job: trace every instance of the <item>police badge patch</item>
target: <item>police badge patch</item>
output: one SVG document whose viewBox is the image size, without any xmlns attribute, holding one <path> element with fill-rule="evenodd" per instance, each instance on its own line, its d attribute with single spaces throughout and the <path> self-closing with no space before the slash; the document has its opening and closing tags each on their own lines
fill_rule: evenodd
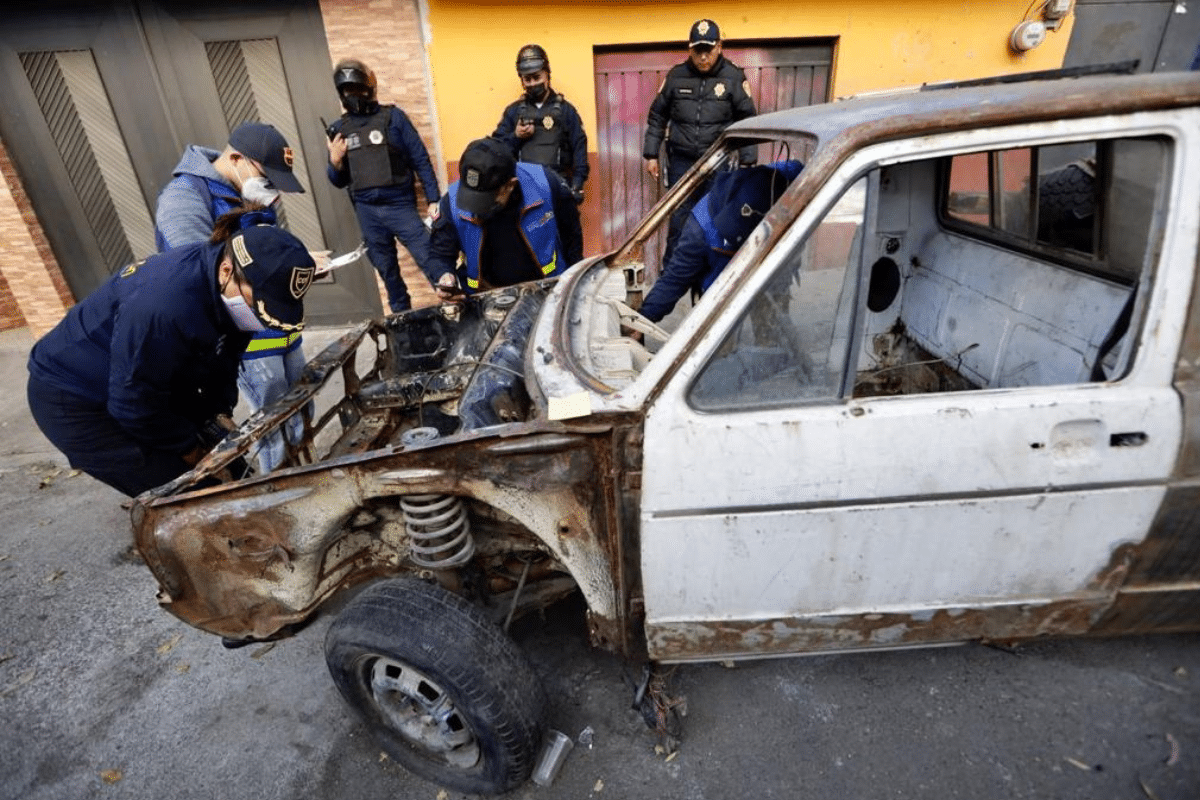
<svg viewBox="0 0 1200 800">
<path fill-rule="evenodd" d="M 289 286 L 290 291 L 293 297 L 298 300 L 302 299 L 312 283 L 315 273 L 315 267 L 294 267 L 292 271 Z"/>
<path fill-rule="evenodd" d="M 548 130 L 552 129 L 554 126 L 554 119 L 548 115 L 543 118 L 542 123 L 543 127 Z"/>
<path fill-rule="evenodd" d="M 283 147 L 283 158 L 285 163 L 288 167 L 292 167 L 294 163 L 294 156 L 292 148 L 288 147 Z"/>
<path fill-rule="evenodd" d="M 369 140 L 372 144 L 377 145 L 381 144 L 384 140 L 383 133 L 378 130 L 371 130 L 368 135 Z"/>
<path fill-rule="evenodd" d="M 464 178 L 466 185 L 473 189 L 477 189 L 480 181 L 480 174 L 478 170 L 474 169 L 468 169 Z"/>
</svg>

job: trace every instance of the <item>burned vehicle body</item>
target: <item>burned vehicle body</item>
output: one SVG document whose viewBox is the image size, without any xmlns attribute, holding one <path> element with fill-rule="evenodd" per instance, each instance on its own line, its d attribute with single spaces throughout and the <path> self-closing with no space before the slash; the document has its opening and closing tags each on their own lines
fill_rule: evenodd
<svg viewBox="0 0 1200 800">
<path fill-rule="evenodd" d="M 603 425 L 529 420 L 532 403 L 522 378 L 524 342 L 553 282 L 504 289 L 454 304 L 360 324 L 314 360 L 280 407 L 305 421 L 303 444 L 288 443 L 289 460 L 303 465 L 258 478 L 199 489 L 175 503 L 177 489 L 203 486 L 280 421 L 272 412 L 254 417 L 192 473 L 150 494 L 164 497 L 135 510 L 138 545 L 162 585 L 160 601 L 183 621 L 230 639 L 269 639 L 306 620 L 333 592 L 371 579 L 406 571 L 445 575 L 470 563 L 486 572 L 485 594 L 498 604 L 526 571 L 527 599 L 545 604 L 580 587 L 597 613 L 597 636 L 608 637 L 625 628 L 611 577 L 621 549 L 601 532 L 618 530 L 613 499 L 595 488 L 594 478 L 624 470 L 630 449 L 616 439 L 628 436 L 629 421 Z M 313 396 L 332 382 L 339 397 L 314 420 Z M 372 357 L 363 376 L 356 373 L 363 352 Z"/>
<path fill-rule="evenodd" d="M 307 618 L 332 594 L 355 583 L 418 572 L 501 619 L 578 587 L 587 603 L 593 643 L 632 657 L 669 662 L 917 646 L 961 641 L 1192 630 L 1200 626 L 1199 423 L 1200 306 L 1195 279 L 1200 222 L 1200 74 L 1087 77 L 900 93 L 774 113 L 735 124 L 615 253 L 577 265 L 559 280 L 474 296 L 465 303 L 364 324 L 313 361 L 302 384 L 268 413 L 250 420 L 192 473 L 139 499 L 133 516 L 137 543 L 160 582 L 165 606 L 192 624 L 232 638 L 266 639 Z M 677 204 L 719 170 L 735 168 L 746 146 L 758 145 L 758 163 L 798 159 L 806 166 L 701 298 L 656 325 L 637 314 L 646 276 L 641 253 Z M 480 778 L 480 722 L 464 717 L 431 739 L 400 716 L 382 710 L 373 718 L 443 768 L 422 773 L 462 789 L 500 791 L 527 775 L 529 742 L 512 744 L 505 777 Z M 306 434 L 286 470 L 213 486 L 222 468 L 288 415 L 303 418 Z M 348 699 L 379 708 L 405 675 L 401 654 L 372 660 L 365 644 L 345 671 L 330 667 Z M 359 617 L 387 614 L 384 591 L 358 609 Z M 309 405 L 319 385 L 337 387 L 327 411 Z M 433 677 L 427 696 L 467 701 Z M 359 673 L 374 693 L 354 695 L 343 686 Z"/>
</svg>

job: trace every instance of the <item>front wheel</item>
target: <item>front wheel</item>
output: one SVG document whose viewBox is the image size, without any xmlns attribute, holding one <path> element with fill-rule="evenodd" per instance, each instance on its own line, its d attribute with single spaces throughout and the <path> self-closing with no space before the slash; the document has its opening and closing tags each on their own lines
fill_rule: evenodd
<svg viewBox="0 0 1200 800">
<path fill-rule="evenodd" d="M 374 584 L 349 603 L 332 624 L 325 639 L 326 662 L 335 683 L 347 702 L 363 717 L 390 757 L 417 775 L 454 790 L 474 794 L 498 794 L 515 788 L 529 778 L 544 727 L 545 696 L 531 665 L 518 648 L 480 609 L 437 585 L 413 579 L 393 579 Z"/>
</svg>

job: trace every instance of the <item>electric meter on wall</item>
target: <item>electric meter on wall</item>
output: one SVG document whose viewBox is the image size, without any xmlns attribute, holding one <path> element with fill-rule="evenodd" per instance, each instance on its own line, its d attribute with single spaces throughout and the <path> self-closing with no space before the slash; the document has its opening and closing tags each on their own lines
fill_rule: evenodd
<svg viewBox="0 0 1200 800">
<path fill-rule="evenodd" d="M 1063 18 L 1070 12 L 1072 5 L 1072 0 L 1047 0 L 1043 8 L 1043 15 L 1046 20 L 1058 20 Z"/>
<path fill-rule="evenodd" d="M 1013 30 L 1010 41 L 1012 49 L 1018 52 L 1024 52 L 1035 48 L 1045 40 L 1046 34 L 1046 25 L 1040 21 L 1034 20 L 1020 23 Z"/>
</svg>

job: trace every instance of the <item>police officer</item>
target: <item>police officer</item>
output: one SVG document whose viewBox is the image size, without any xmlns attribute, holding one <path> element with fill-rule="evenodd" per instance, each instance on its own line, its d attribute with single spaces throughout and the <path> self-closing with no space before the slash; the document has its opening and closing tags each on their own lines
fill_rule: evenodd
<svg viewBox="0 0 1200 800">
<path fill-rule="evenodd" d="M 251 224 L 262 220 L 261 211 L 234 212 L 219 219 L 211 241 L 175 248 L 125 267 L 69 311 L 62 321 L 34 345 L 29 358 L 28 400 L 34 419 L 47 438 L 68 457 L 70 464 L 131 497 L 170 481 L 188 470 L 233 427 L 227 420 L 237 400 L 236 375 L 241 355 L 252 333 L 268 328 L 289 334 L 303 327 L 303 299 L 315 272 L 314 261 L 298 238 L 274 226 Z"/>
<path fill-rule="evenodd" d="M 667 186 L 673 186 L 712 144 L 730 123 L 756 115 L 756 111 L 743 70 L 722 56 L 722 42 L 719 28 L 713 20 L 701 19 L 692 25 L 689 35 L 689 56 L 687 60 L 671 68 L 650 107 L 643 149 L 647 171 L 657 179 L 660 174 L 659 151 L 665 139 L 667 163 Z M 663 263 L 668 263 L 691 205 L 686 203 L 673 214 L 669 224 Z M 747 148 L 742 155 L 743 164 L 755 163 L 754 148 Z"/>
<path fill-rule="evenodd" d="M 790 160 L 770 165 L 719 173 L 712 181 L 712 188 L 691 210 L 670 260 L 644 300 L 639 313 L 656 323 L 671 312 L 677 302 L 692 287 L 701 294 L 711 286 L 746 239 L 802 168 L 800 161 Z"/>
<path fill-rule="evenodd" d="M 281 192 L 304 192 L 293 172 L 294 154 L 283 135 L 270 124 L 247 122 L 234 129 L 225 150 L 221 153 L 190 145 L 175 168 L 172 180 L 161 190 L 155 212 L 156 240 L 159 251 L 210 240 L 217 218 L 239 207 L 266 207 L 266 220 L 273 223 Z M 250 414 L 282 398 L 299 377 L 306 363 L 301 333 L 267 330 L 256 333 L 244 352 L 237 382 Z M 281 431 L 274 431 L 265 436 L 257 455 L 260 472 L 269 472 L 282 462 L 285 450 Z M 290 426 L 294 439 L 300 434 L 300 420 L 296 417 Z"/>
<path fill-rule="evenodd" d="M 435 288 L 444 300 L 463 290 L 469 293 L 557 275 L 582 258 L 582 232 L 577 205 L 567 185 L 552 171 L 541 165 L 516 162 L 508 146 L 496 139 L 488 138 L 470 142 L 458 163 L 461 179 L 452 184 L 442 199 L 440 213 L 434 225 L 431 244 L 432 261 L 439 275 Z M 454 270 L 461 251 L 465 264 L 459 281 Z"/>
<path fill-rule="evenodd" d="M 348 187 L 367 249 L 368 257 L 385 284 L 390 310 L 395 313 L 411 309 L 411 298 L 398 266 L 395 239 L 399 238 L 423 272 L 429 276 L 429 232 L 422 220 L 422 211 L 435 214 L 440 191 L 425 145 L 406 114 L 398 107 L 376 101 L 377 83 L 374 73 L 361 61 L 345 58 L 334 67 L 334 83 L 346 113 L 329 127 L 329 162 L 326 173 L 334 187 Z M 414 174 L 420 179 L 426 198 L 426 207 L 419 210 L 415 199 Z"/>
<path fill-rule="evenodd" d="M 256 122 L 246 122 L 233 129 L 223 152 L 192 144 L 187 147 L 174 169 L 172 178 L 159 193 L 155 216 L 156 246 L 160 252 L 180 245 L 206 241 L 211 235 L 218 217 L 245 203 L 274 207 L 280 198 L 280 192 L 303 193 L 303 188 L 293 172 L 294 154 L 284 136 L 272 125 Z"/>
<path fill-rule="evenodd" d="M 517 155 L 519 161 L 546 165 L 556 172 L 569 184 L 578 204 L 584 200 L 584 184 L 588 176 L 587 139 L 580 116 L 574 106 L 551 87 L 550 63 L 543 48 L 535 44 L 528 44 L 519 49 L 515 68 L 523 86 L 523 96 L 508 106 L 492 136 L 509 144 Z"/>
</svg>

